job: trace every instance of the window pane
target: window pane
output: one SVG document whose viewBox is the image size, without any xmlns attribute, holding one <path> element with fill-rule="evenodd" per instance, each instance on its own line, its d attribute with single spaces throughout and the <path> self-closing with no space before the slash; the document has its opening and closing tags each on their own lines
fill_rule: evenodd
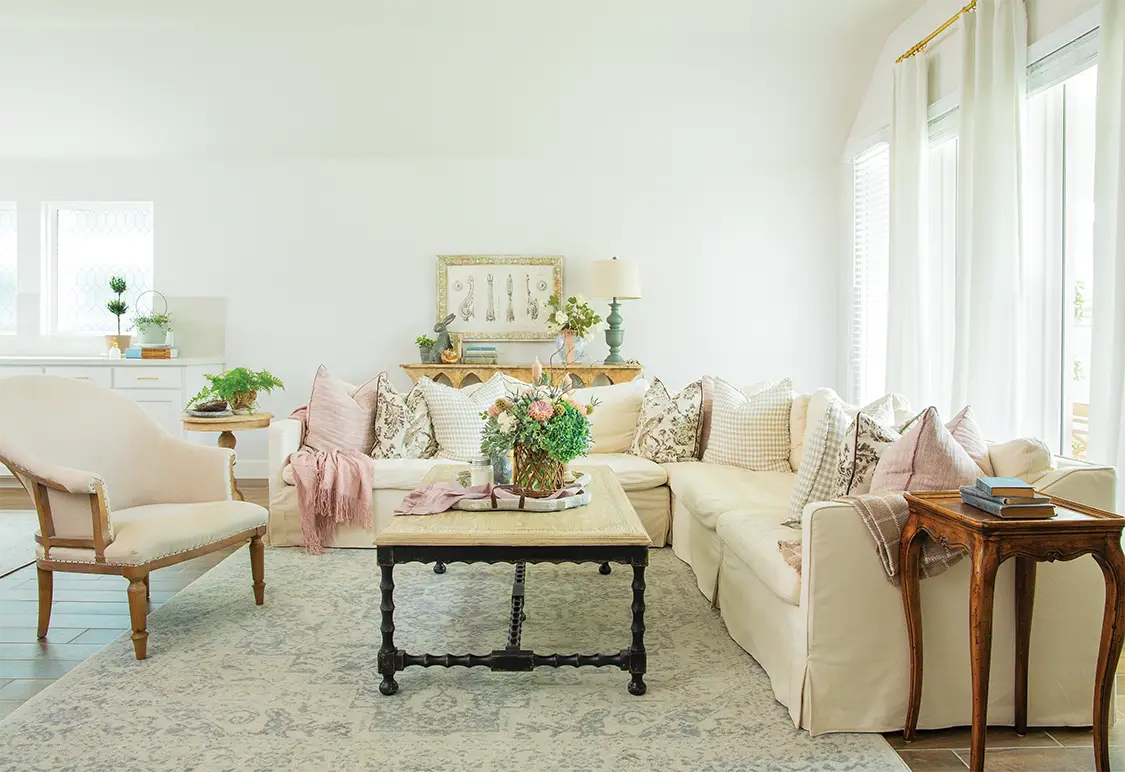
<svg viewBox="0 0 1125 772">
<path fill-rule="evenodd" d="M 1085 459 L 1087 438 L 1091 342 L 1091 315 L 1096 289 L 1093 285 L 1093 252 L 1095 137 L 1097 71 L 1094 67 L 1064 82 L 1065 96 L 1065 264 L 1067 309 L 1064 315 L 1064 452 Z"/>
<path fill-rule="evenodd" d="M 17 278 L 17 214 L 15 204 L 0 204 L 0 333 L 13 333 L 16 329 Z"/>
<path fill-rule="evenodd" d="M 855 159 L 853 163 L 853 271 L 851 336 L 849 363 L 852 397 L 860 404 L 882 393 L 885 383 L 887 319 L 889 229 L 889 146 L 882 142 Z"/>
<path fill-rule="evenodd" d="M 116 318 L 106 310 L 106 303 L 115 296 L 109 288 L 109 279 L 117 274 L 126 280 L 129 289 L 124 296 L 131 309 L 122 319 L 124 331 L 126 320 L 132 317 L 136 297 L 142 292 L 153 288 L 153 213 L 151 203 L 58 208 L 55 246 L 57 289 L 57 331 L 71 333 L 116 333 Z"/>
</svg>

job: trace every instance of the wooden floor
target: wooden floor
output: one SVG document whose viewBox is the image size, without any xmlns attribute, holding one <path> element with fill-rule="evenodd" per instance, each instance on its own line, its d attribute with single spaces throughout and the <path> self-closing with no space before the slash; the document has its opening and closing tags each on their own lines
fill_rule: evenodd
<svg viewBox="0 0 1125 772">
<path fill-rule="evenodd" d="M 0 578 L 0 718 L 130 628 L 124 579 L 117 577 L 76 574 L 56 575 L 51 627 L 47 641 L 36 641 L 37 595 L 34 565 Z M 987 739 L 986 770 L 998 772 L 1081 772 L 1094 769 L 1090 729 L 1049 728 L 1031 729 L 1026 737 L 1018 737 L 1010 727 L 991 727 Z M 914 772 L 942 772 L 968 769 L 969 729 L 963 728 L 924 732 L 908 747 L 901 741 L 901 733 L 888 733 L 885 737 Z M 150 610 L 159 606 L 233 552 L 225 550 L 152 573 Z M 1125 713 L 1119 712 L 1111 736 L 1113 768 L 1125 770 Z M 22 489 L 0 488 L 0 510 L 33 508 Z M 265 481 L 240 481 L 240 488 L 248 500 L 266 506 L 269 497 Z M 1125 692 L 1125 675 L 1119 675 L 1119 691 Z"/>
<path fill-rule="evenodd" d="M 51 621 L 47 640 L 37 641 L 37 579 L 34 564 L 0 577 L 0 719 L 130 628 L 127 595 L 128 582 L 121 577 L 60 572 L 55 575 Z M 149 611 L 158 607 L 232 553 L 235 548 L 230 548 L 155 571 L 151 574 Z M 0 511 L 33 509 L 30 499 L 22 489 L 0 488 Z M 264 481 L 240 481 L 239 486 L 247 500 L 265 506 L 268 502 L 268 490 Z"/>
</svg>

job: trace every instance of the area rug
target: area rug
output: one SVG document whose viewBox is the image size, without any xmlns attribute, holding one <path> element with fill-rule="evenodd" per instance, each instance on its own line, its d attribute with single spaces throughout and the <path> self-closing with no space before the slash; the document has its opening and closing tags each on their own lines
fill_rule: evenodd
<svg viewBox="0 0 1125 772">
<path fill-rule="evenodd" d="M 35 511 L 0 511 L 0 577 L 34 562 L 35 557 L 33 536 L 38 528 L 38 517 Z"/>
<path fill-rule="evenodd" d="M 399 674 L 400 692 L 387 698 L 378 693 L 379 593 L 374 550 L 337 550 L 312 558 L 293 548 L 266 552 L 266 606 L 253 604 L 248 555 L 243 548 L 149 616 L 148 660 L 136 662 L 127 636 L 112 643 L 0 722 L 0 770 L 272 771 L 297 770 L 428 772 L 475 770 L 644 772 L 905 770 L 905 766 L 879 735 L 835 734 L 814 738 L 794 728 L 786 710 L 774 700 L 767 676 L 726 634 L 721 619 L 698 594 L 690 570 L 666 550 L 654 551 L 647 579 L 648 694 L 637 698 L 627 693 L 628 674 L 615 669 L 538 669 L 530 673 L 495 673 L 482 669 L 411 668 Z M 504 647 L 511 567 L 453 564 L 444 576 L 413 563 L 396 569 L 396 642 L 413 652 L 483 652 Z M 629 645 L 631 572 L 618 567 L 607 577 L 590 565 L 528 566 L 524 648 L 563 653 L 615 650 Z"/>
</svg>

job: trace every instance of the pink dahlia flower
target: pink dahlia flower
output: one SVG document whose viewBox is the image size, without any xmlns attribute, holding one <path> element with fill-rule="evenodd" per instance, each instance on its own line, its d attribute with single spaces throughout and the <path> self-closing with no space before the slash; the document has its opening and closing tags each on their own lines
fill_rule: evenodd
<svg viewBox="0 0 1125 772">
<path fill-rule="evenodd" d="M 488 417 L 495 418 L 499 415 L 502 410 L 498 403 L 493 403 L 487 410 Z"/>
<path fill-rule="evenodd" d="M 533 420 L 540 421 L 546 421 L 553 417 L 554 413 L 553 407 L 549 402 L 542 400 L 538 400 L 530 405 L 528 411 L 529 415 Z"/>
</svg>

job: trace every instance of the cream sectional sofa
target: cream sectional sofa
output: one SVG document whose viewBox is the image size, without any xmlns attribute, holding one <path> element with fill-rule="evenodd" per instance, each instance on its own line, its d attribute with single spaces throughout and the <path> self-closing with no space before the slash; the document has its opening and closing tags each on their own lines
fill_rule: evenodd
<svg viewBox="0 0 1125 772">
<path fill-rule="evenodd" d="M 803 571 L 799 573 L 783 561 L 777 541 L 795 538 L 797 531 L 785 525 L 807 430 L 818 420 L 809 413 L 810 394 L 796 397 L 790 419 L 792 472 L 759 472 L 698 462 L 658 464 L 622 452 L 593 453 L 581 463 L 609 466 L 617 475 L 657 547 L 667 545 L 691 567 L 702 595 L 718 607 L 731 636 L 760 663 L 770 677 L 776 698 L 788 708 L 795 725 L 816 734 L 837 731 L 884 731 L 901 729 L 905 715 L 908 676 L 906 631 L 898 588 L 888 583 L 865 527 L 849 505 L 831 502 L 808 503 L 803 514 Z M 1031 652 L 1028 719 L 1035 725 L 1089 725 L 1104 591 L 1100 570 L 1091 558 L 1039 567 Z M 968 561 L 963 561 L 945 574 L 922 582 L 926 677 L 919 728 L 936 728 L 971 723 L 968 616 Z M 1098 507 L 1112 508 L 1117 484 L 1114 469 L 1065 460 L 1032 463 L 1008 444 L 989 448 L 998 475 L 1022 476 L 1045 492 Z M 276 419 L 270 427 L 270 516 L 268 538 L 274 547 L 302 544 L 299 516 L 288 457 L 300 448 L 300 423 Z M 372 529 L 340 528 L 329 546 L 372 547 L 399 502 L 435 464 L 454 462 L 430 460 L 375 461 Z M 1005 565 L 997 583 L 989 721 L 998 725 L 1013 722 L 1013 640 L 1012 566 Z M 635 416 L 643 388 L 639 382 L 628 400 L 611 400 L 594 413 L 626 425 Z"/>
</svg>

